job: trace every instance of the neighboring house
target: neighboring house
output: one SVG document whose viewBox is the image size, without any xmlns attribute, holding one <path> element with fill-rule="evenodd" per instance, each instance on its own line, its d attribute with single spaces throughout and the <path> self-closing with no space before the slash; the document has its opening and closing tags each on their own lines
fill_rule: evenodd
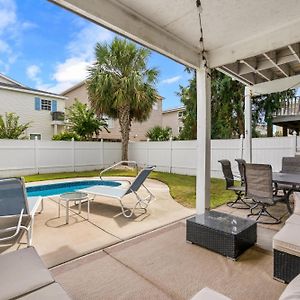
<svg viewBox="0 0 300 300">
<path fill-rule="evenodd" d="M 179 107 L 177 108 L 169 109 L 162 112 L 162 126 L 165 127 L 170 127 L 172 130 L 172 135 L 176 137 L 177 136 L 178 136 L 181 131 L 183 127 L 183 117 L 185 113 L 185 108 L 183 107 Z"/>
<path fill-rule="evenodd" d="M 149 118 L 147 121 L 141 123 L 137 122 L 133 122 L 131 127 L 130 134 L 130 141 L 136 141 L 147 140 L 146 135 L 147 131 L 157 125 L 162 126 L 162 98 L 160 98 L 154 106 Z M 89 104 L 87 91 L 85 81 L 83 81 L 70 88 L 63 92 L 62 95 L 68 98 L 65 103 L 66 103 L 66 109 L 73 105 L 76 99 L 83 103 Z M 121 140 L 121 136 L 119 123 L 117 119 L 107 118 L 108 128 L 111 133 L 107 133 L 104 129 L 99 135 L 99 138 L 103 138 L 105 140 Z"/>
<path fill-rule="evenodd" d="M 27 87 L 1 74 L 0 75 L 0 115 L 4 116 L 6 112 L 12 112 L 17 114 L 20 118 L 20 122 L 23 123 L 31 122 L 30 127 L 27 131 L 26 134 L 29 139 L 34 139 L 36 138 L 50 141 L 53 135 L 60 132 L 64 127 L 64 119 L 65 103 L 66 97 L 59 95 Z"/>
</svg>

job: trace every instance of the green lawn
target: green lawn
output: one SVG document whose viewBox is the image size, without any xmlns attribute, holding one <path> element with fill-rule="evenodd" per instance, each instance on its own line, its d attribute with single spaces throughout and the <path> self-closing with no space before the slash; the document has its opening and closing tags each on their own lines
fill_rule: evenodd
<svg viewBox="0 0 300 300">
<path fill-rule="evenodd" d="M 168 185 L 172 196 L 176 201 L 187 207 L 195 208 L 195 186 L 196 180 L 195 176 L 189 176 L 185 175 L 173 174 L 161 172 L 151 172 L 150 178 L 158 180 Z M 211 207 L 213 208 L 226 203 L 229 199 L 233 199 L 235 196 L 233 192 L 225 190 L 225 181 L 221 179 L 211 178 Z M 83 172 L 77 172 L 57 173 L 47 174 L 33 175 L 25 176 L 26 182 L 29 182 L 45 180 L 58 179 L 80 177 L 91 177 L 99 175 L 99 171 L 87 171 Z M 105 176 L 135 176 L 135 173 L 129 170 L 114 170 L 106 173 L 105 172 Z"/>
</svg>

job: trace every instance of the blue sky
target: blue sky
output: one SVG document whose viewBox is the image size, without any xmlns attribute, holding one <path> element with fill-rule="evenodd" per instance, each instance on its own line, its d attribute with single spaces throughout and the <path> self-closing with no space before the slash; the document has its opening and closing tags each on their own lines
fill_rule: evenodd
<svg viewBox="0 0 300 300">
<path fill-rule="evenodd" d="M 108 42 L 112 40 L 115 34 L 45 0 L 0 0 L 0 72 L 28 86 L 59 93 L 80 81 L 86 77 L 86 67 L 94 60 L 94 46 L 96 42 Z M 163 105 L 164 109 L 181 106 L 180 100 L 176 94 L 179 90 L 179 85 L 187 85 L 190 75 L 185 72 L 183 66 L 153 51 L 149 61 L 150 66 L 159 68 L 160 75 L 157 87 L 160 94 L 165 98 Z"/>
</svg>

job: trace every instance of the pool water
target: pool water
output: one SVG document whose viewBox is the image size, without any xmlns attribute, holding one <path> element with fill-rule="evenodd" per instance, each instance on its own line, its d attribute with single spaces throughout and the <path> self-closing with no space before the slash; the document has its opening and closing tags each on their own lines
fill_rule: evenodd
<svg viewBox="0 0 300 300">
<path fill-rule="evenodd" d="M 73 192 L 82 189 L 97 185 L 103 186 L 116 187 L 121 185 L 121 183 L 116 182 L 112 181 L 98 180 L 89 180 L 85 181 L 80 181 L 66 182 L 50 184 L 27 187 L 26 189 L 28 198 L 29 197 L 34 196 L 49 196 L 58 195 L 69 192 Z"/>
</svg>

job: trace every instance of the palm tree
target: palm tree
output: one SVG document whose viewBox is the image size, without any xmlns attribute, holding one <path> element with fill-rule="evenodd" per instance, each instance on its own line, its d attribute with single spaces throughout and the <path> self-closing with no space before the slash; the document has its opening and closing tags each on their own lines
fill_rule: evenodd
<svg viewBox="0 0 300 300">
<path fill-rule="evenodd" d="M 150 50 L 146 49 L 124 39 L 115 38 L 111 44 L 103 44 L 97 43 L 95 49 L 96 61 L 89 69 L 89 76 L 87 81 L 87 85 L 90 103 L 95 110 L 97 114 L 102 115 L 104 114 L 115 119 L 118 117 L 121 131 L 122 143 L 122 160 L 128 160 L 128 148 L 129 134 L 132 121 L 144 122 L 148 119 L 154 103 L 156 103 L 158 96 L 155 86 L 159 71 L 155 68 L 147 68 L 147 62 L 150 55 Z"/>
<path fill-rule="evenodd" d="M 30 127 L 30 123 L 20 124 L 19 121 L 20 117 L 14 113 L 10 112 L 9 113 L 5 113 L 5 117 L 4 119 L 2 115 L 0 115 L 0 139 L 22 139 L 26 138 L 25 133 L 26 130 Z"/>
</svg>

